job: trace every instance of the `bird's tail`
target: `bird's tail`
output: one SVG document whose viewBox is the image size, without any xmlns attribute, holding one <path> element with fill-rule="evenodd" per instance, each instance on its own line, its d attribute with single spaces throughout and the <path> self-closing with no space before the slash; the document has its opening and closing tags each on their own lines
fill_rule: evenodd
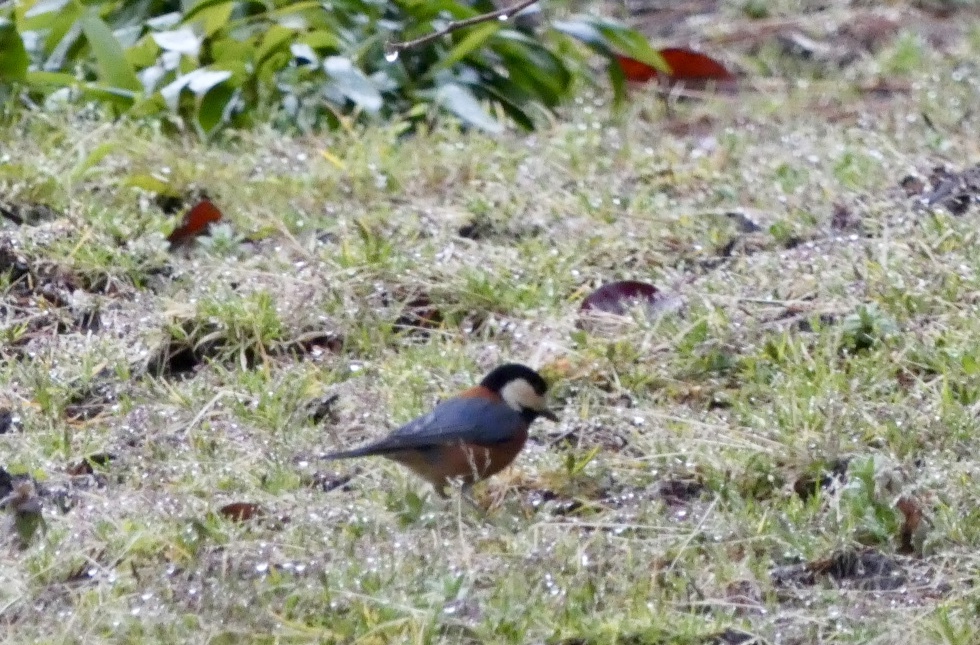
<svg viewBox="0 0 980 645">
<path fill-rule="evenodd" d="M 323 460 L 329 461 L 360 457 L 369 456 L 372 452 L 369 446 L 362 448 L 344 451 L 341 451 L 330 453 L 322 457 Z"/>
<path fill-rule="evenodd" d="M 361 457 L 381 455 L 388 455 L 404 449 L 413 447 L 420 448 L 423 446 L 406 445 L 401 441 L 396 438 L 389 437 L 354 449 L 329 453 L 322 458 L 328 460 L 336 460 Z"/>
</svg>

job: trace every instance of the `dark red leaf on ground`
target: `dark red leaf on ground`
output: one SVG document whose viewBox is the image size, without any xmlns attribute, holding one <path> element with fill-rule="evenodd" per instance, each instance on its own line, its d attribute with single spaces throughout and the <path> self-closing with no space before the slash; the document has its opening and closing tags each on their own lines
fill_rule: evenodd
<svg viewBox="0 0 980 645">
<path fill-rule="evenodd" d="M 709 56 L 683 48 L 669 48 L 658 51 L 671 68 L 671 73 L 663 75 L 669 83 L 683 82 L 703 85 L 712 81 L 721 84 L 730 84 L 735 82 L 735 76 L 726 69 L 724 65 Z M 661 76 L 656 69 L 635 59 L 617 54 L 616 58 L 620 65 L 627 80 L 638 83 L 644 83 Z"/>
<path fill-rule="evenodd" d="M 204 199 L 198 203 L 187 212 L 181 224 L 167 238 L 173 248 L 186 244 L 198 236 L 207 233 L 212 223 L 222 220 L 222 213 L 210 200 Z"/>
<path fill-rule="evenodd" d="M 658 71 L 649 65 L 627 56 L 616 54 L 615 57 L 621 68 L 626 79 L 631 82 L 640 83 L 644 83 L 650 81 L 658 76 Z"/>
<path fill-rule="evenodd" d="M 921 503 L 915 497 L 903 496 L 896 502 L 896 506 L 903 516 L 904 520 L 900 528 L 898 552 L 906 555 L 921 554 L 922 539 L 924 531 L 923 521 L 924 517 Z"/>
<path fill-rule="evenodd" d="M 229 519 L 238 522 L 244 522 L 252 519 L 257 516 L 263 514 L 261 507 L 256 503 L 237 502 L 227 504 L 219 509 L 220 514 Z"/>
<path fill-rule="evenodd" d="M 645 306 L 649 314 L 663 309 L 668 298 L 653 285 L 638 281 L 619 281 L 603 285 L 587 297 L 581 305 L 581 312 L 603 312 L 620 315 L 626 315 L 631 308 L 638 305 Z"/>
</svg>

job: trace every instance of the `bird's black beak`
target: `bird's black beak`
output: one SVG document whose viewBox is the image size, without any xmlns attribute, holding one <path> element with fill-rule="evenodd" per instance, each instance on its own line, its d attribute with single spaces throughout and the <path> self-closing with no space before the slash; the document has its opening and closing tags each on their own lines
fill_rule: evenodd
<svg viewBox="0 0 980 645">
<path fill-rule="evenodd" d="M 554 422 L 558 422 L 559 418 L 557 414 L 546 408 L 538 412 L 539 416 L 546 418 Z"/>
</svg>

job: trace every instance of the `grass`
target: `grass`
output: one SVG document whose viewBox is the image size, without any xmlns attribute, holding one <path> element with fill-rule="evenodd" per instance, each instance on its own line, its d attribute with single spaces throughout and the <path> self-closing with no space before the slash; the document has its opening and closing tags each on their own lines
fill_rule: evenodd
<svg viewBox="0 0 980 645">
<path fill-rule="evenodd" d="M 910 80 L 909 90 L 877 99 L 824 69 L 809 85 L 676 105 L 670 117 L 641 89 L 624 113 L 611 113 L 602 96 L 588 97 L 539 134 L 492 139 L 444 127 L 406 139 L 396 124 L 306 138 L 259 130 L 213 147 L 161 136 L 150 126 L 94 121 L 80 114 L 34 113 L 3 126 L 0 189 L 10 203 L 46 203 L 61 215 L 32 226 L 1 225 L 0 245 L 31 269 L 27 280 L 10 261 L 0 272 L 0 404 L 18 416 L 20 427 L 0 437 L 5 470 L 36 479 L 47 529 L 23 549 L 8 526 L 0 550 L 0 628 L 4 642 L 727 643 L 752 633 L 771 643 L 972 643 L 977 641 L 977 463 L 980 390 L 976 205 L 962 216 L 921 208 L 898 187 L 904 175 L 945 164 L 959 170 L 977 160 L 976 84 L 954 72 L 980 54 L 976 37 L 934 53 L 911 31 L 850 68 L 857 77 L 885 73 Z M 551 379 L 561 424 L 541 422 L 517 463 L 477 491 L 488 517 L 442 500 L 396 465 L 377 460 L 326 465 L 316 455 L 379 436 L 507 359 L 536 365 Z M 595 286 L 616 279 L 648 280 L 682 297 L 680 310 L 590 330 L 577 327 L 579 303 Z M 141 188 L 162 180 L 177 192 L 202 188 L 220 205 L 229 224 L 185 254 L 168 254 L 164 238 L 176 222 Z M 899 497 L 915 498 L 929 518 L 915 555 L 898 555 Z M 866 547 L 901 574 L 896 587 L 863 571 L 834 569 L 836 554 Z M 435 329 L 406 330 L 400 316 L 421 293 L 443 316 Z M 218 511 L 230 502 L 256 503 L 264 514 L 238 523 Z M 310 419 L 317 400 L 337 395 L 322 421 Z M 99 453 L 113 456 L 79 475 L 74 465 Z M 670 133 L 698 121 L 709 125 L 705 136 Z M 842 459 L 845 473 L 825 488 L 817 484 Z M 748 233 L 727 213 L 738 210 L 759 227 Z"/>
</svg>

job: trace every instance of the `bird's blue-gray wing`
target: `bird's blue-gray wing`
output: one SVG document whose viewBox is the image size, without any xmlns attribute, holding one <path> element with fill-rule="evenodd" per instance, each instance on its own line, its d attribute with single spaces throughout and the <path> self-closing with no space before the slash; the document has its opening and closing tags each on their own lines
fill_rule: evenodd
<svg viewBox="0 0 980 645">
<path fill-rule="evenodd" d="M 523 430 L 526 424 L 518 413 L 504 403 L 482 398 L 459 398 L 448 400 L 437 406 L 433 411 L 414 420 L 393 431 L 389 436 L 359 448 L 327 455 L 326 459 L 338 459 L 389 453 L 406 449 L 423 449 L 458 441 L 486 445 L 507 441 Z"/>
<path fill-rule="evenodd" d="M 491 444 L 503 442 L 511 439 L 524 428 L 526 424 L 518 413 L 504 403 L 488 399 L 474 397 L 468 398 L 450 399 L 437 406 L 433 411 L 414 420 L 395 430 L 388 438 L 394 441 L 403 441 L 410 445 L 429 445 L 460 440 L 480 444 Z"/>
</svg>

